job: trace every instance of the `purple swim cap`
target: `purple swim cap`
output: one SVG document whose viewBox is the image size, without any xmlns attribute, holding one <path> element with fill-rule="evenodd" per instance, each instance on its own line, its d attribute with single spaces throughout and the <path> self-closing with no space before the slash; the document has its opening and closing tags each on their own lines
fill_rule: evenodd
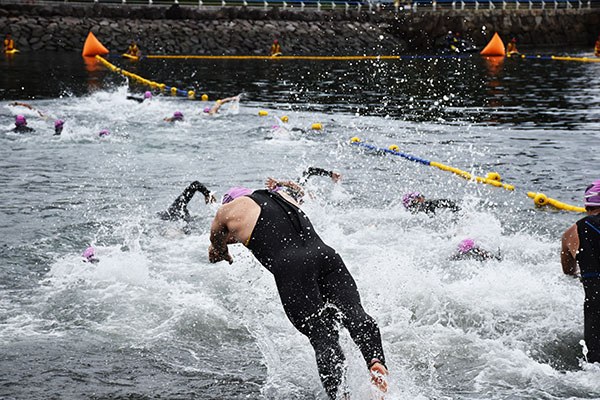
<svg viewBox="0 0 600 400">
<path fill-rule="evenodd" d="M 600 206 L 600 180 L 596 180 L 586 189 L 584 197 L 585 199 L 585 207 L 589 206 L 593 207 Z"/>
<path fill-rule="evenodd" d="M 152 97 L 152 93 L 150 91 L 146 91 L 144 94 L 144 99 L 151 99 Z"/>
<path fill-rule="evenodd" d="M 86 249 L 82 255 L 82 257 L 86 258 L 89 262 L 90 261 L 94 258 L 94 247 L 90 247 Z"/>
<path fill-rule="evenodd" d="M 64 121 L 62 120 L 56 120 L 54 124 L 55 128 L 60 127 L 62 127 L 64 125 Z"/>
<path fill-rule="evenodd" d="M 180 111 L 176 111 L 173 116 L 174 119 L 183 119 L 183 115 Z"/>
<path fill-rule="evenodd" d="M 279 125 L 274 125 L 270 128 L 273 130 L 275 130 L 279 128 Z"/>
<path fill-rule="evenodd" d="M 402 202 L 404 207 L 407 208 L 411 207 L 413 205 L 418 202 L 419 199 L 423 199 L 425 198 L 423 194 L 419 192 L 410 192 L 412 193 L 407 193 L 402 196 Z"/>
<path fill-rule="evenodd" d="M 205 107 L 203 110 L 203 112 L 208 113 L 210 112 L 211 108 L 209 107 Z"/>
<path fill-rule="evenodd" d="M 106 129 L 103 129 L 99 134 L 99 136 L 103 136 L 110 135 L 110 131 Z"/>
<path fill-rule="evenodd" d="M 253 191 L 249 189 L 242 187 L 232 187 L 227 191 L 223 197 L 222 202 L 222 204 L 226 204 L 230 202 L 239 197 L 251 194 Z"/>
<path fill-rule="evenodd" d="M 461 241 L 458 246 L 458 251 L 463 254 L 473 249 L 478 248 L 473 239 L 468 238 Z"/>
<path fill-rule="evenodd" d="M 16 116 L 15 125 L 18 126 L 27 125 L 27 123 L 26 119 L 24 115 L 18 115 Z"/>
</svg>

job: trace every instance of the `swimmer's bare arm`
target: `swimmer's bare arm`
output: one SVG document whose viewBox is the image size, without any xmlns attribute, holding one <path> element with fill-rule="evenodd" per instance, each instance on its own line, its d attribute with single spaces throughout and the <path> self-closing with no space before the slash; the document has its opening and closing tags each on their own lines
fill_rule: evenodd
<svg viewBox="0 0 600 400">
<path fill-rule="evenodd" d="M 565 274 L 570 275 L 577 277 L 579 274 L 579 269 L 577 265 L 576 258 L 577 249 L 579 248 L 579 240 L 577 230 L 577 226 L 573 225 L 568 229 L 564 233 L 562 238 L 561 259 L 562 269 Z"/>
<path fill-rule="evenodd" d="M 236 96 L 227 98 L 219 100 L 218 100 L 216 105 L 212 107 L 210 111 L 209 112 L 210 115 L 217 113 L 223 104 L 224 104 L 231 101 L 238 100 L 239 98 L 239 96 Z"/>
<path fill-rule="evenodd" d="M 234 261 L 229 253 L 227 245 L 232 236 L 228 229 L 227 224 L 226 210 L 224 211 L 225 206 L 222 206 L 217 212 L 211 226 L 210 239 L 211 243 L 208 252 L 209 260 L 212 264 L 221 261 L 228 261 L 230 264 Z"/>
<path fill-rule="evenodd" d="M 36 111 L 42 118 L 46 118 L 48 117 L 39 110 L 26 103 L 16 102 L 11 102 L 10 104 L 9 102 L 9 106 L 22 106 L 34 111 Z"/>
</svg>

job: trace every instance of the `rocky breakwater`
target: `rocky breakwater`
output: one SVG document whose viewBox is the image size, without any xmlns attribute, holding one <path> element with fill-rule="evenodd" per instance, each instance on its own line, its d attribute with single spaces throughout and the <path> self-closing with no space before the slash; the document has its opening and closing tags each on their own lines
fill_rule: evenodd
<svg viewBox="0 0 600 400">
<path fill-rule="evenodd" d="M 201 9 L 197 7 L 121 6 L 104 6 L 99 4 L 80 6 L 58 3 L 50 6 L 26 5 L 22 4 L 0 5 L 0 34 L 11 33 L 18 48 L 23 51 L 48 50 L 81 51 L 85 37 L 91 30 L 113 54 L 126 51 L 130 40 L 135 39 L 144 54 L 256 55 L 268 55 L 270 46 L 274 39 L 278 39 L 285 55 L 385 55 L 404 54 L 408 51 L 431 51 L 443 46 L 444 38 L 448 31 L 459 32 L 480 46 L 485 45 L 495 31 L 506 41 L 515 36 L 520 45 L 586 45 L 593 46 L 600 24 L 600 9 L 565 10 L 430 10 L 397 12 L 393 9 L 374 12 L 353 9 L 347 10 L 339 9 L 319 11 L 311 9 L 300 10 L 296 9 L 231 7 L 212 9 Z"/>
</svg>

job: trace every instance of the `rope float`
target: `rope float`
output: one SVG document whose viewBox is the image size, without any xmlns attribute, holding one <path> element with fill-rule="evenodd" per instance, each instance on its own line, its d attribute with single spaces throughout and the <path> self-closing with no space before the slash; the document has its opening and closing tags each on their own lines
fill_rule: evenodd
<svg viewBox="0 0 600 400">
<path fill-rule="evenodd" d="M 109 69 L 114 72 L 118 73 L 131 79 L 135 80 L 139 83 L 149 86 L 153 88 L 157 88 L 164 91 L 165 90 L 170 92 L 176 96 L 178 95 L 183 97 L 187 97 L 191 99 L 195 98 L 195 92 L 192 90 L 187 91 L 179 89 L 175 87 L 169 86 L 163 83 L 158 83 L 144 78 L 138 75 L 117 67 L 108 61 L 104 58 L 98 55 L 94 56 L 101 62 Z M 205 94 L 201 96 L 203 101 L 207 101 L 209 97 Z"/>
<path fill-rule="evenodd" d="M 436 162 L 427 160 L 404 153 L 399 151 L 398 145 L 392 145 L 387 148 L 381 148 L 370 144 L 362 143 L 358 137 L 353 137 L 350 141 L 351 145 L 367 148 L 375 151 L 388 153 L 402 157 L 410 161 L 417 162 L 426 165 L 436 167 L 442 170 L 451 172 L 465 179 L 479 183 L 483 183 L 502 188 L 506 190 L 515 191 L 515 186 L 508 184 L 501 183 L 501 176 L 495 172 L 488 173 L 486 177 L 481 177 L 473 175 L 466 171 Z M 569 211 L 582 212 L 586 212 L 585 208 L 573 206 L 545 196 L 543 193 L 528 192 L 527 196 L 534 199 L 535 206 L 541 206 L 550 205 L 558 209 Z"/>
<path fill-rule="evenodd" d="M 543 56 L 539 55 L 533 56 L 528 56 L 523 54 L 517 55 L 513 55 L 507 54 L 506 57 L 509 58 L 535 59 L 546 60 L 555 60 L 568 61 L 591 62 L 600 62 L 600 59 L 596 58 L 581 57 L 559 56 Z"/>
<path fill-rule="evenodd" d="M 222 59 L 232 59 L 247 60 L 251 59 L 258 60 L 282 60 L 280 59 L 287 60 L 395 60 L 418 59 L 451 58 L 468 58 L 472 55 L 453 55 L 409 56 L 404 55 L 402 56 L 383 56 L 379 55 L 375 56 L 246 56 L 220 55 L 216 56 L 202 55 L 147 55 L 143 58 L 152 59 L 207 59 L 211 60 Z"/>
</svg>

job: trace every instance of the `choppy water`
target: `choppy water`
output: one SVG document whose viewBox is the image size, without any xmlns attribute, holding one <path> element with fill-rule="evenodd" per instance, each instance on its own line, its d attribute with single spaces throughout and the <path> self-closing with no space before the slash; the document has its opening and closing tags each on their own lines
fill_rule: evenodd
<svg viewBox="0 0 600 400">
<path fill-rule="evenodd" d="M 343 174 L 343 184 L 333 185 L 324 178 L 312 178 L 308 188 L 316 197 L 304 207 L 323 239 L 341 254 L 358 283 L 366 310 L 379 322 L 391 373 L 389 399 L 588 399 L 600 397 L 600 366 L 580 365 L 583 328 L 583 292 L 579 283 L 562 275 L 559 260 L 559 237 L 581 214 L 534 208 L 525 191 L 539 191 L 570 204 L 580 205 L 585 184 L 598 178 L 600 64 L 516 59 L 493 66 L 481 59 L 386 62 L 221 62 L 144 60 L 137 64 L 114 61 L 140 75 L 217 98 L 245 92 L 242 102 L 212 118 L 202 113 L 203 102 L 159 95 L 144 105 L 124 99 L 128 93 L 144 90 L 101 68 L 85 66 L 78 55 L 53 53 L 0 59 L 0 397 L 12 399 L 64 398 L 273 399 L 324 398 L 309 342 L 286 321 L 271 275 L 240 245 L 233 246 L 234 265 L 207 263 L 208 227 L 218 206 L 205 204 L 199 194 L 190 204 L 192 233 L 184 236 L 156 218 L 191 181 L 200 180 L 220 196 L 231 185 L 259 188 L 267 177 L 296 179 L 308 165 L 334 169 Z M 390 156 L 364 151 L 347 143 L 354 136 L 377 146 L 399 145 L 401 151 L 483 175 L 494 170 L 518 189 L 514 192 L 470 183 L 448 173 Z M 400 201 L 403 193 L 414 190 L 459 201 L 463 210 L 455 215 L 441 212 L 436 218 L 405 212 Z M 503 262 L 448 261 L 459 241 L 474 236 L 485 248 L 502 251 Z M 367 372 L 348 335 L 342 337 L 349 359 L 349 380 L 353 398 L 368 398 Z M 9 133 L 17 113 L 25 114 L 36 133 L 26 135 Z M 53 116 L 44 121 L 31 111 L 7 106 L 13 100 L 26 101 Z M 89 246 L 96 246 L 99 264 L 82 263 L 80 254 Z M 52 137 L 54 117 L 67 120 L 61 137 Z M 161 120 L 179 109 L 186 121 L 172 125 Z M 290 116 L 285 132 L 271 130 L 283 115 Z M 320 133 L 309 130 L 316 121 L 325 125 Z M 108 138 L 96 136 L 104 127 L 113 132 Z M 269 117 L 258 117 L 258 110 L 269 110 Z"/>
</svg>

